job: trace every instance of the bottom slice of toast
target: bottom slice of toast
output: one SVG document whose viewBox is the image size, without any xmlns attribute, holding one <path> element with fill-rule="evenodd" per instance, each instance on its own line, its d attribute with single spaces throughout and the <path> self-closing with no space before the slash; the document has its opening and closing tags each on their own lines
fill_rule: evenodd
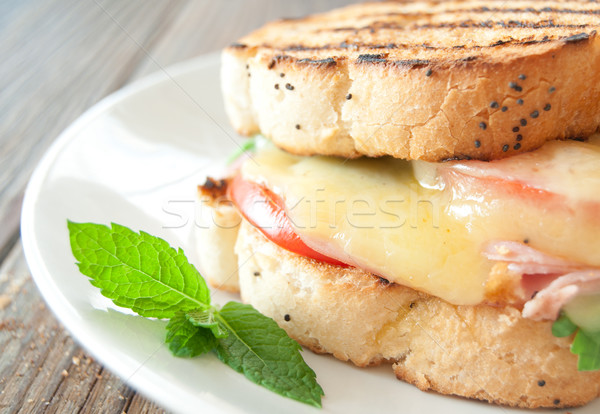
<svg viewBox="0 0 600 414">
<path fill-rule="evenodd" d="M 363 366 L 390 363 L 397 377 L 425 390 L 483 400 L 504 405 L 530 408 L 547 407 L 569 407 L 582 405 L 600 395 L 600 372 L 581 372 L 577 370 L 577 357 L 570 352 L 572 337 L 558 338 L 551 334 L 551 322 L 538 322 L 523 318 L 517 308 L 484 305 L 470 306 L 456 306 L 430 295 L 392 283 L 359 269 L 328 265 L 287 251 L 266 239 L 260 232 L 247 222 L 242 222 L 235 247 L 239 265 L 239 281 L 242 300 L 272 318 L 298 342 L 318 353 L 329 353 L 339 359 Z"/>
</svg>

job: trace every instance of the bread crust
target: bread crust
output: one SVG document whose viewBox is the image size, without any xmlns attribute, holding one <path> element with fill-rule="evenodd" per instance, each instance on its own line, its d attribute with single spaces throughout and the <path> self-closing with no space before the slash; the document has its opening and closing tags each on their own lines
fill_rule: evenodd
<svg viewBox="0 0 600 414">
<path fill-rule="evenodd" d="M 287 151 L 302 155 L 321 154 L 348 157 L 389 155 L 399 158 L 437 161 L 454 158 L 495 159 L 538 148 L 547 140 L 589 136 L 600 127 L 600 21 L 600 4 L 587 2 L 527 1 L 488 1 L 488 7 L 471 0 L 462 2 L 385 2 L 353 6 L 297 20 L 282 20 L 265 26 L 224 50 L 222 57 L 222 81 L 226 110 L 235 129 L 246 135 L 260 132 Z"/>
<path fill-rule="evenodd" d="M 239 292 L 239 285 L 237 267 L 238 267 L 237 258 L 233 250 L 238 234 L 241 218 L 237 210 L 226 196 L 229 179 L 217 180 L 208 177 L 203 185 L 198 186 L 199 206 L 196 219 L 197 230 L 194 234 L 198 256 L 202 265 L 202 274 L 209 284 L 215 288 L 235 293 Z"/>
<path fill-rule="evenodd" d="M 499 404 L 529 408 L 548 407 L 567 407 L 583 405 L 600 395 L 600 372 L 577 372 L 576 357 L 568 350 L 573 338 L 556 338 L 551 333 L 551 323 L 528 320 L 521 317 L 519 310 L 512 307 L 474 306 L 454 306 L 430 295 L 393 284 L 358 269 L 332 266 L 288 252 L 267 240 L 261 233 L 246 222 L 242 222 L 236 246 L 242 299 L 275 320 L 292 337 L 315 352 L 333 354 L 336 358 L 363 366 L 390 362 L 397 377 L 422 389 L 488 401 Z"/>
</svg>

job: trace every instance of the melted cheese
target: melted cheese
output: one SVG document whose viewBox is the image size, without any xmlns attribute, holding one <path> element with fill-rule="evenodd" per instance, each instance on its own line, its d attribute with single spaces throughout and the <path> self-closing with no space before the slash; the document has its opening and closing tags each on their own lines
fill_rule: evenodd
<svg viewBox="0 0 600 414">
<path fill-rule="evenodd" d="M 548 253 L 573 259 L 600 267 L 600 218 L 590 223 L 589 214 L 578 214 L 576 210 L 565 216 L 565 210 L 523 199 L 493 188 L 483 190 L 459 179 L 440 184 L 440 178 L 422 165 L 415 168 L 419 181 L 415 176 L 411 162 L 387 158 L 348 160 L 317 156 L 313 157 L 294 156 L 267 145 L 241 168 L 244 178 L 267 186 L 284 198 L 289 218 L 300 237 L 313 249 L 370 271 L 391 281 L 430 293 L 455 304 L 477 304 L 484 300 L 486 282 L 493 263 L 481 255 L 482 245 L 491 240 L 528 240 L 532 247 Z"/>
</svg>

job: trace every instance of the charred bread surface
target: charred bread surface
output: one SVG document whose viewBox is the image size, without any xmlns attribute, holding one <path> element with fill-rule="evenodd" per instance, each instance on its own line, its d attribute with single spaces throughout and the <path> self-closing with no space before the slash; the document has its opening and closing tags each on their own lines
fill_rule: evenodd
<svg viewBox="0 0 600 414">
<path fill-rule="evenodd" d="M 539 147 L 547 140 L 586 137 L 597 131 L 600 123 L 600 3 L 584 1 L 445 1 L 385 2 L 356 5 L 300 19 L 279 21 L 268 24 L 225 49 L 222 56 L 222 81 L 227 113 L 236 130 L 247 135 L 261 132 L 285 150 L 302 155 L 320 154 L 348 157 L 389 155 L 399 158 L 435 161 L 457 158 L 490 160 L 509 156 Z"/>
</svg>

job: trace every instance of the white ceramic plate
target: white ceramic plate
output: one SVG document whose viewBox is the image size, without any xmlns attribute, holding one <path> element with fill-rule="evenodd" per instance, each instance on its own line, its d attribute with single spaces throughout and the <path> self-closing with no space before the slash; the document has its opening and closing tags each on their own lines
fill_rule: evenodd
<svg viewBox="0 0 600 414">
<path fill-rule="evenodd" d="M 79 343 L 107 367 L 144 395 L 175 412 L 242 413 L 284 412 L 288 414 L 318 412 L 315 408 L 284 398 L 255 385 L 223 364 L 212 353 L 192 360 L 172 357 L 164 344 L 165 323 L 141 318 L 115 306 L 101 295 L 76 268 L 69 246 L 66 220 L 106 223 L 114 222 L 166 238 L 172 245 L 183 247 L 191 261 L 198 265 L 193 243 L 197 209 L 195 201 L 196 187 L 210 171 L 218 170 L 240 140 L 229 127 L 223 109 L 218 80 L 218 56 L 212 55 L 173 67 L 137 82 L 112 95 L 91 109 L 61 135 L 40 162 L 27 188 L 22 215 L 22 238 L 27 260 L 34 278 L 47 303 Z M 479 402 L 421 392 L 414 387 L 396 380 L 389 366 L 364 369 L 307 351 L 303 354 L 326 392 L 322 413 L 407 412 L 481 413 L 522 412 Z M 577 412 L 600 413 L 600 400 Z M 236 297 L 216 292 L 213 299 L 220 303 Z"/>
</svg>

